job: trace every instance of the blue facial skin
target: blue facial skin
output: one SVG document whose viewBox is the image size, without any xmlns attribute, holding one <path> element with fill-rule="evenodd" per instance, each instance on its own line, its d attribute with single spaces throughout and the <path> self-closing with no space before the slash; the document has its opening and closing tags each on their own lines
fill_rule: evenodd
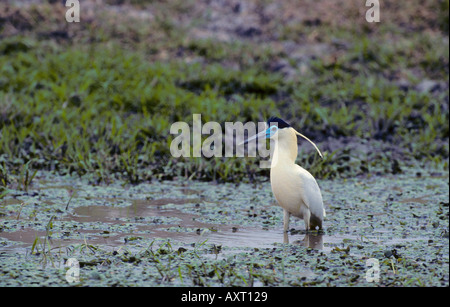
<svg viewBox="0 0 450 307">
<path fill-rule="evenodd" d="M 266 138 L 270 138 L 277 132 L 278 128 L 277 126 L 273 126 L 269 127 L 266 131 Z"/>
</svg>

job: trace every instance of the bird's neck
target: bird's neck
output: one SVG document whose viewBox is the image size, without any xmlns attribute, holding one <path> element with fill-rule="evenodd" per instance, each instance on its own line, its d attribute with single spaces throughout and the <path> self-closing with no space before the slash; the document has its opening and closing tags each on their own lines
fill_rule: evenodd
<svg viewBox="0 0 450 307">
<path fill-rule="evenodd" d="M 277 140 L 275 143 L 275 145 L 271 165 L 272 168 L 276 167 L 289 166 L 294 165 L 298 154 L 297 138 L 294 132 L 292 132 Z"/>
</svg>

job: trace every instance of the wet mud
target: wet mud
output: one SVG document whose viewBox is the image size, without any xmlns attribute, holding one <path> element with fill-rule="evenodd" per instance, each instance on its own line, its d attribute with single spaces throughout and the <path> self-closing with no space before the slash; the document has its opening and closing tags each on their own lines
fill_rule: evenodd
<svg viewBox="0 0 450 307">
<path fill-rule="evenodd" d="M 59 277 L 49 284 L 66 285 L 64 263 L 72 253 L 79 258 L 87 257 L 85 253 L 91 250 L 93 259 L 122 253 L 122 263 L 131 254 L 136 259 L 147 259 L 148 255 L 141 255 L 158 244 L 160 250 L 165 246 L 170 246 L 168 254 L 195 253 L 188 261 L 194 261 L 200 252 L 216 269 L 220 270 L 217 261 L 246 261 L 245 270 L 254 285 L 334 285 L 370 284 L 364 281 L 367 258 L 377 258 L 385 268 L 385 285 L 429 285 L 448 285 L 448 174 L 431 172 L 429 176 L 418 177 L 411 173 L 398 176 L 381 176 L 341 180 L 319 181 L 327 213 L 323 232 L 305 232 L 303 221 L 293 218 L 290 231 L 284 235 L 282 229 L 282 210 L 275 203 L 268 182 L 257 184 L 216 184 L 183 180 L 156 182 L 134 185 L 115 184 L 96 186 L 77 178 L 56 176 L 49 173 L 39 173 L 28 192 L 11 190 L 0 202 L 0 261 L 4 274 L 0 276 L 0 284 L 10 285 L 28 284 L 27 278 L 10 278 L 10 270 L 14 270 L 8 263 L 14 259 L 16 266 L 31 260 L 42 271 L 43 261 L 48 271 L 56 269 Z M 196 279 L 192 278 L 190 265 L 186 264 L 189 277 L 179 277 L 166 280 L 158 275 L 135 281 L 135 285 L 178 284 L 196 285 Z M 287 275 L 274 272 L 258 279 L 249 273 L 248 261 L 253 261 L 252 266 L 262 268 L 271 266 L 275 258 L 277 265 L 292 266 L 298 274 Z M 240 285 L 242 280 L 223 280 L 207 275 L 210 285 Z M 105 260 L 96 262 L 91 259 L 92 265 L 88 268 L 105 269 Z M 129 268 L 120 262 L 114 268 L 125 274 Z M 86 278 L 84 285 L 96 285 L 95 280 Z M 429 268 L 424 282 L 422 266 Z M 112 281 L 105 277 L 97 285 Z M 337 275 L 348 276 L 338 280 Z M 128 284 L 124 279 L 118 283 Z M 56 257 L 60 260 L 47 261 Z M 321 265 L 320 259 L 327 259 Z"/>
</svg>

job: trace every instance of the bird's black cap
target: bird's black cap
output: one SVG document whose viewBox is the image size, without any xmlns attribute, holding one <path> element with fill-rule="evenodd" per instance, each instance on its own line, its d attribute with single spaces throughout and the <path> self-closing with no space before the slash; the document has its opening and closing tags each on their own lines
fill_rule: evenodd
<svg viewBox="0 0 450 307">
<path fill-rule="evenodd" d="M 281 119 L 277 117 L 270 117 L 268 121 L 267 120 L 267 124 L 269 127 L 275 123 L 277 123 L 277 125 L 279 129 L 291 127 L 288 123 Z"/>
</svg>

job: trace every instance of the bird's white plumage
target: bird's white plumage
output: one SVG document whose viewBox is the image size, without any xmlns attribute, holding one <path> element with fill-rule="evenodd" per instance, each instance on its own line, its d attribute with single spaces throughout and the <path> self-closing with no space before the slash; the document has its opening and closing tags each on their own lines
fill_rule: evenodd
<svg viewBox="0 0 450 307">
<path fill-rule="evenodd" d="M 270 177 L 272 189 L 274 195 L 279 205 L 285 210 L 284 221 L 284 230 L 288 231 L 289 219 L 290 215 L 304 219 L 306 229 L 314 229 L 317 227 L 322 228 L 322 224 L 325 213 L 321 192 L 319 187 L 314 177 L 306 170 L 294 163 L 298 153 L 296 131 L 290 127 L 289 128 L 279 129 L 275 138 L 275 145 L 271 168 Z"/>
</svg>

